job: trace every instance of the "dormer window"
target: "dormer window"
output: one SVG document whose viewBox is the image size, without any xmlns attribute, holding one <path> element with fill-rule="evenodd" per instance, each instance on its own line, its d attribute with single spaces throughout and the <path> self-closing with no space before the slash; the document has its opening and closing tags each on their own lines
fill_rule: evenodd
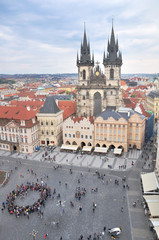
<svg viewBox="0 0 159 240">
<path fill-rule="evenodd" d="M 21 120 L 21 126 L 25 126 L 25 120 Z"/>
<path fill-rule="evenodd" d="M 35 121 L 35 118 L 32 118 L 32 122 L 34 125 Z"/>
</svg>

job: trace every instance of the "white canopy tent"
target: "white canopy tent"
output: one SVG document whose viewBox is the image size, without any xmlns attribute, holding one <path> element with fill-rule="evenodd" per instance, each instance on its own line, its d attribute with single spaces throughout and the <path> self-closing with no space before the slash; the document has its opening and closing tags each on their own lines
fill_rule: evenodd
<svg viewBox="0 0 159 240">
<path fill-rule="evenodd" d="M 78 151 L 76 150 L 80 147 L 77 145 L 66 145 L 62 144 L 61 149 L 61 150 L 65 150 Z"/>
<path fill-rule="evenodd" d="M 115 148 L 113 153 L 116 154 L 120 155 L 122 153 L 122 149 L 120 148 Z"/>
<path fill-rule="evenodd" d="M 107 150 L 107 148 L 99 147 L 95 147 L 94 152 L 97 153 L 107 153 L 108 148 Z"/>
<path fill-rule="evenodd" d="M 144 193 L 146 193 L 157 190 L 158 188 L 159 190 L 159 185 L 155 174 L 154 172 L 150 172 L 152 173 L 141 174 L 141 176 L 143 187 Z"/>
<path fill-rule="evenodd" d="M 93 148 L 92 146 L 85 146 L 82 148 L 82 152 L 91 152 Z"/>
</svg>

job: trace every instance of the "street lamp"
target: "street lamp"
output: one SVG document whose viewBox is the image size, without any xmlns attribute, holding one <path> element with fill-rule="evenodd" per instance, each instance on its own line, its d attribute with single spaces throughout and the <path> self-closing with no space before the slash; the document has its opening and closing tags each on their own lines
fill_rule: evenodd
<svg viewBox="0 0 159 240">
<path fill-rule="evenodd" d="M 33 229 L 31 233 L 29 234 L 32 235 L 33 239 L 34 240 L 36 240 L 36 236 L 38 233 L 39 232 Z"/>
</svg>

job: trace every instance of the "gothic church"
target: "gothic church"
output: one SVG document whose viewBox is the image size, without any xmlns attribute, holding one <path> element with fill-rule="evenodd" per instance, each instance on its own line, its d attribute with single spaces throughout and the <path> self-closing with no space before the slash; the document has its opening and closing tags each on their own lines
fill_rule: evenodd
<svg viewBox="0 0 159 240">
<path fill-rule="evenodd" d="M 109 109 L 117 109 L 123 105 L 122 100 L 122 96 L 120 88 L 120 82 L 122 61 L 122 57 L 121 53 L 118 48 L 118 40 L 115 40 L 114 30 L 112 25 L 112 30 L 111 34 L 110 41 L 108 39 L 107 53 L 104 52 L 103 60 L 104 70 L 104 74 L 102 73 L 98 62 L 94 68 L 94 55 L 90 53 L 90 45 L 87 40 L 86 32 L 85 28 L 84 30 L 83 44 L 81 42 L 80 56 L 77 55 L 78 78 L 77 95 L 77 102 L 76 113 L 79 117 L 84 116 L 97 116 L 101 114 L 104 110 Z"/>
</svg>

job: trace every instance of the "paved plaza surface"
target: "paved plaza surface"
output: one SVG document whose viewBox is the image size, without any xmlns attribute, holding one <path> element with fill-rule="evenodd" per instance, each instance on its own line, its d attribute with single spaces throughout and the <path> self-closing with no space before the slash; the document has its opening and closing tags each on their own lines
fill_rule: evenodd
<svg viewBox="0 0 159 240">
<path fill-rule="evenodd" d="M 140 157 L 142 152 L 135 150 L 121 157 L 117 158 L 110 153 L 108 157 L 109 161 L 103 161 L 104 157 L 85 155 L 82 156 L 64 152 L 62 153 L 57 149 L 49 155 L 51 157 L 55 156 L 56 161 L 51 162 L 48 160 L 43 161 L 42 156 L 44 151 L 36 152 L 29 156 L 24 155 L 12 154 L 0 151 L 0 168 L 8 171 L 13 170 L 9 181 L 5 186 L 0 188 L 0 206 L 2 206 L 2 202 L 5 201 L 8 193 L 15 189 L 17 184 L 25 184 L 28 182 L 41 182 L 41 178 L 52 191 L 56 188 L 55 199 L 48 198 L 45 207 L 42 206 L 43 218 L 39 218 L 37 212 L 31 213 L 29 219 L 23 215 L 18 218 L 14 215 L 10 215 L 6 209 L 0 212 L 0 239 L 10 240 L 14 239 L 19 240 L 28 240 L 33 238 L 30 234 L 34 228 L 38 233 L 36 239 L 40 240 L 44 238 L 44 234 L 48 232 L 48 239 L 57 240 L 61 238 L 67 240 L 78 240 L 81 234 L 85 237 L 82 238 L 86 240 L 89 235 L 98 234 L 103 231 L 103 227 L 110 228 L 122 226 L 122 233 L 119 239 L 126 240 L 149 240 L 153 239 L 148 226 L 148 218 L 144 215 L 144 211 L 141 205 L 142 195 L 140 181 L 140 172 L 143 171 L 143 166 L 147 168 L 147 171 L 151 170 L 149 166 L 144 164 L 143 160 Z M 23 200 L 18 197 L 15 202 L 19 205 L 32 205 L 38 198 L 38 192 L 29 192 Z M 86 195 L 79 200 L 75 200 L 75 192 L 78 187 L 84 187 L 86 190 Z M 129 190 L 124 188 L 122 178 L 126 175 L 126 182 L 129 186 Z M 97 177 L 96 170 L 105 175 L 103 179 Z M 102 239 L 111 239 L 106 230 L 105 234 Z M 61 206 L 56 196 L 59 192 L 61 196 Z M 137 206 L 135 209 L 132 205 L 133 201 L 137 201 Z M 93 202 L 98 205 L 93 213 Z M 98 192 L 91 192 L 93 188 L 98 188 Z M 126 170 L 118 167 L 123 165 L 126 165 Z M 70 201 L 74 202 L 74 207 L 71 208 Z M 115 185 L 115 179 L 119 181 L 119 185 Z M 83 211 L 78 211 L 81 206 Z M 73 173 L 70 175 L 70 167 Z M 134 160 L 135 166 L 131 165 Z M 53 168 L 59 166 L 58 170 Z M 111 170 L 108 165 L 112 166 Z M 33 175 L 30 170 L 33 170 Z M 123 212 L 120 211 L 123 207 Z M 24 177 L 19 176 L 23 174 Z"/>
</svg>

